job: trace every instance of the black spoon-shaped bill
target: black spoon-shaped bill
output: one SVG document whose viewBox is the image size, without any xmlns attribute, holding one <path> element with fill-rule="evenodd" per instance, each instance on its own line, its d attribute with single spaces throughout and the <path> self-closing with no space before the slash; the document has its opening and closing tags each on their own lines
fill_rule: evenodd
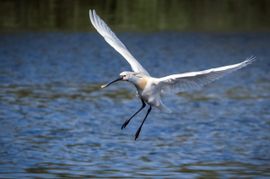
<svg viewBox="0 0 270 179">
<path fill-rule="evenodd" d="M 113 81 L 103 85 L 102 84 L 101 88 L 109 87 L 108 86 L 118 81 L 123 80 L 123 77 L 120 77 L 115 80 L 113 80 Z"/>
</svg>

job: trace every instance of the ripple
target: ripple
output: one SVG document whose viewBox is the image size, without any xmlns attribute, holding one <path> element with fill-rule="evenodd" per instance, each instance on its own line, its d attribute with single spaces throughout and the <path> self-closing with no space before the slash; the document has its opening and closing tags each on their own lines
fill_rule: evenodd
<svg viewBox="0 0 270 179">
<path fill-rule="evenodd" d="M 78 33 L 74 34 L 52 33 L 31 33 L 4 36 L 6 45 L 1 45 L 0 116 L 0 178 L 114 178 L 134 178 L 261 178 L 269 176 L 270 123 L 269 100 L 270 95 L 269 64 L 269 34 L 260 35 L 254 34 L 241 34 L 167 33 L 151 34 L 122 34 L 122 37 L 131 40 L 130 48 L 138 52 L 140 62 L 155 76 L 163 76 L 167 74 L 205 69 L 211 67 L 235 63 L 239 59 L 250 56 L 250 50 L 259 58 L 255 63 L 198 91 L 188 91 L 164 98 L 164 102 L 174 111 L 170 114 L 162 113 L 154 108 L 145 123 L 139 140 L 134 141 L 134 135 L 147 110 L 144 110 L 132 120 L 125 130 L 121 130 L 121 124 L 141 106 L 134 87 L 126 83 L 118 83 L 105 89 L 100 89 L 101 84 L 118 76 L 120 71 L 129 70 L 127 63 L 94 34 Z"/>
</svg>

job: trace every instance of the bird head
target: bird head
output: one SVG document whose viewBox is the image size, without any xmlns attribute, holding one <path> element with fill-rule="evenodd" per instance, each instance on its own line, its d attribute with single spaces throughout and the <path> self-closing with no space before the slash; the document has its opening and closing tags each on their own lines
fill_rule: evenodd
<svg viewBox="0 0 270 179">
<path fill-rule="evenodd" d="M 125 72 L 121 72 L 119 75 L 119 78 L 116 79 L 106 84 L 101 86 L 101 88 L 103 88 L 107 87 L 112 84 L 118 81 L 129 81 L 135 77 L 138 73 L 134 72 L 124 71 Z"/>
<path fill-rule="evenodd" d="M 121 79 L 122 77 L 122 80 L 127 81 L 128 81 L 135 76 L 136 76 L 137 73 L 135 72 L 123 71 L 125 72 L 121 72 L 119 75 Z"/>
</svg>

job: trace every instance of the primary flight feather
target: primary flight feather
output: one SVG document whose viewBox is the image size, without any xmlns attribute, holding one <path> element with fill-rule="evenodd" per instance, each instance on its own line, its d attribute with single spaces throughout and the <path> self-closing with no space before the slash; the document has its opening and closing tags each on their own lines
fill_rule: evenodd
<svg viewBox="0 0 270 179">
<path fill-rule="evenodd" d="M 89 11 L 89 15 L 91 22 L 98 32 L 104 37 L 105 41 L 109 44 L 126 59 L 131 66 L 131 67 L 134 72 L 138 72 L 142 73 L 146 75 L 150 75 L 148 73 L 135 58 L 134 58 L 126 47 L 117 37 L 111 30 L 103 20 L 96 14 L 95 10 L 91 11 L 90 9 Z"/>
<path fill-rule="evenodd" d="M 109 44 L 118 52 L 125 58 L 130 65 L 133 72 L 129 71 L 121 72 L 117 79 L 107 84 L 100 86 L 104 88 L 118 81 L 127 81 L 133 84 L 137 89 L 137 91 L 142 103 L 142 105 L 139 110 L 134 113 L 130 118 L 125 121 L 121 128 L 124 129 L 128 124 L 132 118 L 137 115 L 148 103 L 149 107 L 145 116 L 135 135 L 135 140 L 137 139 L 140 133 L 142 127 L 148 115 L 152 111 L 152 106 L 168 112 L 171 111 L 161 102 L 161 94 L 166 93 L 170 91 L 176 91 L 176 92 L 199 88 L 232 72 L 242 68 L 252 63 L 255 59 L 255 57 L 251 57 L 242 62 L 236 64 L 214 68 L 209 69 L 201 71 L 176 74 L 171 75 L 160 78 L 156 78 L 151 76 L 143 67 L 133 56 L 126 47 L 112 31 L 102 19 L 96 14 L 95 10 L 89 10 L 89 14 L 90 20 L 93 25 L 98 32 L 105 40 Z"/>
</svg>

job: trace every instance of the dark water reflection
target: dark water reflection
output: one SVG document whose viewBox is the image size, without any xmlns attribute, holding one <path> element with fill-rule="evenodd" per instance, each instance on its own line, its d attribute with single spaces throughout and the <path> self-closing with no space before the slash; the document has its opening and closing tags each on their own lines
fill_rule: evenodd
<svg viewBox="0 0 270 179">
<path fill-rule="evenodd" d="M 40 0 L 29 0 L 25 1 L 11 0 L 0 1 L 0 31 L 4 32 L 17 31 L 42 31 L 46 30 L 59 31 L 83 31 L 88 32 L 90 28 L 88 13 L 89 9 L 96 9 L 97 11 L 113 29 L 125 31 L 162 31 L 166 30 L 187 31 L 270 31 L 270 25 L 269 20 L 270 12 L 270 0 L 221 0 L 217 1 L 209 0 L 147 0 L 131 0 L 127 1 L 119 0 L 90 0 L 92 1 L 80 0 L 73 1 L 67 0 L 52 0 L 48 1 Z"/>
<path fill-rule="evenodd" d="M 125 83 L 120 83 L 104 90 L 99 90 L 101 84 L 114 78 L 121 71 L 129 69 L 125 61 L 106 45 L 96 33 L 92 34 L 34 33 L 36 34 L 21 34 L 1 35 L 0 40 L 1 75 L 0 94 L 1 101 L 0 122 L 0 178 L 39 178 L 49 178 L 61 177 L 76 178 L 99 177 L 144 177 L 217 178 L 253 178 L 266 177 L 270 175 L 270 142 L 270 101 L 270 85 L 269 34 L 223 34 L 177 33 L 135 34 L 122 34 L 121 38 L 125 41 L 134 54 L 154 76 L 161 76 L 172 73 L 203 69 L 238 62 L 249 55 L 257 55 L 257 61 L 252 65 L 198 91 L 179 93 L 174 97 L 169 96 L 164 102 L 175 111 L 168 115 L 155 110 L 146 122 L 139 140 L 135 142 L 133 136 L 141 121 L 143 113 L 133 120 L 126 130 L 120 131 L 121 123 L 139 107 L 140 103 L 136 97 L 132 86 Z"/>
</svg>

